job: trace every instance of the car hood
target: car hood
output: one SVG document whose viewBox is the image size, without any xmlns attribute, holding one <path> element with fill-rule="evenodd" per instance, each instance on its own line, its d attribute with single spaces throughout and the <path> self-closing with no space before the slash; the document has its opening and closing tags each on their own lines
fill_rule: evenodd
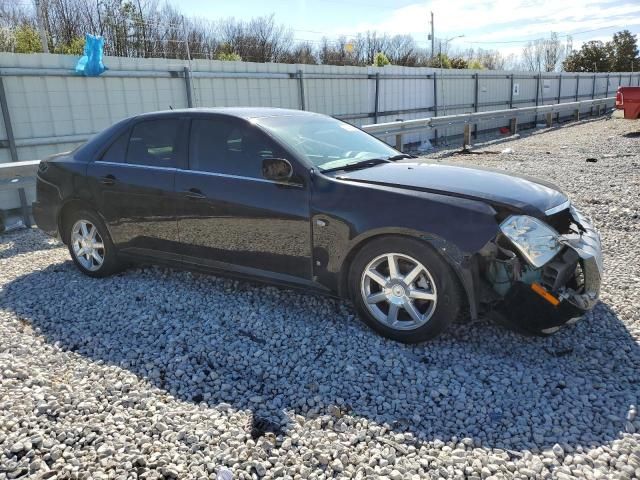
<svg viewBox="0 0 640 480">
<path fill-rule="evenodd" d="M 385 163 L 370 168 L 339 174 L 338 179 L 427 192 L 485 201 L 494 205 L 517 209 L 530 214 L 538 215 L 567 201 L 567 196 L 556 186 L 546 181 L 490 169 L 465 167 L 442 164 L 401 162 L 403 163 Z"/>
</svg>

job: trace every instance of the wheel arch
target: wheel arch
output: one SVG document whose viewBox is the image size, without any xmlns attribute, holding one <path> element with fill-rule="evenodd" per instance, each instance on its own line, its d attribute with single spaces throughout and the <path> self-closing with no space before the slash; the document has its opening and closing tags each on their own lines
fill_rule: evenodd
<svg viewBox="0 0 640 480">
<path fill-rule="evenodd" d="M 439 236 L 417 231 L 405 229 L 394 230 L 388 231 L 379 231 L 369 232 L 355 239 L 342 262 L 338 287 L 340 297 L 349 298 L 349 288 L 348 283 L 349 273 L 356 255 L 367 245 L 373 242 L 378 241 L 386 237 L 404 237 L 420 241 L 428 248 L 430 248 L 443 259 L 452 269 L 463 288 L 472 320 L 478 317 L 478 306 L 473 271 L 473 256 L 466 255 L 453 243 Z"/>
<path fill-rule="evenodd" d="M 66 216 L 75 211 L 84 209 L 85 210 L 89 210 L 100 218 L 104 223 L 110 236 L 111 234 L 104 218 L 91 202 L 85 199 L 77 198 L 71 198 L 66 200 L 60 208 L 57 219 L 58 232 L 60 233 L 60 238 L 66 246 L 68 243 L 67 233 L 64 228 L 65 224 Z"/>
</svg>

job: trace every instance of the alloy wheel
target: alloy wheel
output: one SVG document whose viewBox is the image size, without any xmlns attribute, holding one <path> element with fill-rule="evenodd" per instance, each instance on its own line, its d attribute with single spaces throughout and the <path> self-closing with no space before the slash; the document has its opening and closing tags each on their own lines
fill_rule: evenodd
<svg viewBox="0 0 640 480">
<path fill-rule="evenodd" d="M 95 224 L 87 220 L 81 219 L 76 222 L 73 226 L 71 234 L 71 243 L 74 254 L 79 263 L 87 270 L 92 271 L 96 271 L 100 269 L 104 262 L 105 256 L 105 249 L 103 240 Z"/>
<path fill-rule="evenodd" d="M 437 289 L 432 276 L 426 267 L 417 260 L 407 255 L 396 253 L 387 253 L 374 258 L 364 269 L 361 279 L 361 293 L 364 304 L 370 313 L 381 323 L 396 330 L 412 330 L 420 327 L 428 322 L 434 313 L 437 301 Z"/>
</svg>

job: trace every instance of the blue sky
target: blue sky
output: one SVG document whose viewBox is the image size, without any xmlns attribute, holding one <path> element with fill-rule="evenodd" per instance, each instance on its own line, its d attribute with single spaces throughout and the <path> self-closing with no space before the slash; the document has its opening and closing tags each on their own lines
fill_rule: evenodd
<svg viewBox="0 0 640 480">
<path fill-rule="evenodd" d="M 465 37 L 451 41 L 452 48 L 464 49 L 470 47 L 500 49 L 504 54 L 519 53 L 528 40 L 547 36 L 551 30 L 562 36 L 572 35 L 574 48 L 591 39 L 609 40 L 613 32 L 626 28 L 635 33 L 640 33 L 640 0 L 497 0 L 493 1 L 445 0 L 420 1 L 410 0 L 175 0 L 170 2 L 187 14 L 213 20 L 229 17 L 247 19 L 256 16 L 275 14 L 276 21 L 293 28 L 295 39 L 317 41 L 325 35 L 331 38 L 344 34 L 349 35 L 370 29 L 391 34 L 410 33 L 422 47 L 427 45 L 429 12 L 433 10 L 435 18 L 436 37 L 445 39 L 459 35 Z"/>
</svg>

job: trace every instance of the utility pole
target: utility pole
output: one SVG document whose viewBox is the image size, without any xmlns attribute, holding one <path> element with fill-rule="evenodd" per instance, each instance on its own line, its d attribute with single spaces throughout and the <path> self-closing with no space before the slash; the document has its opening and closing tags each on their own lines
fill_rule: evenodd
<svg viewBox="0 0 640 480">
<path fill-rule="evenodd" d="M 185 21 L 184 15 L 182 15 L 182 19 L 183 33 L 185 40 L 187 59 L 189 63 L 190 66 L 191 63 L 191 57 L 189 43 L 189 39 Z"/>
<path fill-rule="evenodd" d="M 42 49 L 44 53 L 49 53 L 48 44 L 46 33 L 44 25 L 43 4 L 42 6 L 41 0 L 35 0 L 36 11 L 37 15 L 37 22 L 40 38 Z"/>
<path fill-rule="evenodd" d="M 430 12 L 431 18 L 431 23 L 430 21 L 431 27 L 431 32 L 430 36 L 431 44 L 431 55 L 432 59 L 434 57 L 435 49 L 434 25 L 434 15 L 432 11 Z"/>
</svg>

